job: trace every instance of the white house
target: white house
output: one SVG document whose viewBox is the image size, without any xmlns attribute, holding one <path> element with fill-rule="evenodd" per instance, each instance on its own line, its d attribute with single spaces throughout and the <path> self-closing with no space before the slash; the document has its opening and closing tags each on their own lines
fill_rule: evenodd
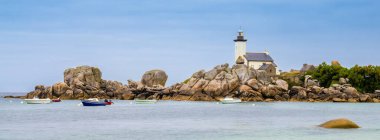
<svg viewBox="0 0 380 140">
<path fill-rule="evenodd" d="M 245 64 L 248 65 L 248 66 L 258 70 L 264 70 L 269 67 L 268 66 L 268 65 L 272 65 L 276 68 L 275 72 L 278 76 L 280 73 L 278 67 L 274 62 L 274 61 L 271 56 L 270 56 L 268 51 L 262 52 L 248 52 L 246 51 L 247 45 L 247 41 L 244 37 L 244 34 L 242 30 L 240 30 L 239 29 L 237 38 L 234 40 L 235 44 L 235 62 L 241 55 L 244 59 L 245 57 Z"/>
</svg>

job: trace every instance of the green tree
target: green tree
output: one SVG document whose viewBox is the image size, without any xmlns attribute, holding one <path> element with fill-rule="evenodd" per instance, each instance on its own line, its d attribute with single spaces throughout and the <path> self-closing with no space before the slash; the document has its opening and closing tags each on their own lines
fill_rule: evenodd
<svg viewBox="0 0 380 140">
<path fill-rule="evenodd" d="M 325 87 L 329 87 L 333 84 L 338 82 L 340 77 L 347 77 L 348 73 L 348 72 L 347 68 L 345 68 L 339 65 L 329 65 L 325 62 L 324 62 L 318 66 L 315 70 L 307 72 L 306 74 L 308 75 L 312 75 L 313 78 L 318 80 L 319 81 L 321 86 Z"/>
<path fill-rule="evenodd" d="M 380 89 L 380 67 L 378 66 L 360 66 L 356 65 L 350 69 L 348 73 L 348 77 L 350 80 L 350 84 L 351 84 L 360 91 L 365 92 L 373 92 L 378 89 Z"/>
<path fill-rule="evenodd" d="M 378 66 L 371 66 L 373 65 L 365 66 L 360 66 L 356 65 L 353 67 L 349 69 L 343 67 L 339 65 L 329 65 L 324 62 L 318 66 L 315 70 L 307 72 L 306 74 L 308 75 L 312 75 L 314 79 L 317 79 L 320 83 L 321 86 L 326 87 L 330 87 L 333 83 L 338 83 L 340 77 L 341 78 L 348 78 L 351 85 L 357 89 L 362 92 L 367 92 L 371 93 L 375 91 L 380 89 L 380 67 Z"/>
</svg>

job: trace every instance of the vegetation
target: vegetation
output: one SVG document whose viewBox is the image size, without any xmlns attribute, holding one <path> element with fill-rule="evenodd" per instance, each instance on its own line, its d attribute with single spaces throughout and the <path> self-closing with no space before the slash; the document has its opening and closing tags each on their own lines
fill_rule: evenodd
<svg viewBox="0 0 380 140">
<path fill-rule="evenodd" d="M 376 90 L 380 89 L 380 66 L 360 66 L 356 65 L 349 70 L 348 75 L 349 80 L 350 78 L 350 83 L 360 91 L 367 92 L 374 92 L 374 90 Z"/>
<path fill-rule="evenodd" d="M 189 78 L 184 81 L 181 83 L 187 84 L 190 80 L 192 78 Z"/>
<path fill-rule="evenodd" d="M 293 71 L 291 72 L 285 72 L 281 73 L 280 78 L 281 79 L 285 80 L 289 85 L 289 87 L 297 86 L 301 86 L 302 80 L 301 81 L 299 80 L 303 77 L 300 76 L 300 72 L 298 71 Z"/>
<path fill-rule="evenodd" d="M 347 77 L 347 68 L 345 68 L 340 65 L 328 65 L 328 64 L 324 62 L 318 66 L 315 70 L 306 72 L 307 75 L 312 75 L 313 78 L 318 80 L 320 82 L 320 86 L 326 87 L 330 87 L 333 84 L 338 83 L 339 79 L 339 78 L 344 77 L 344 78 Z"/>
<path fill-rule="evenodd" d="M 329 65 L 324 62 L 324 63 L 320 64 L 315 70 L 306 72 L 306 75 L 312 75 L 313 78 L 318 80 L 319 81 L 321 86 L 325 87 L 329 87 L 333 84 L 338 83 L 340 77 L 341 78 L 348 78 L 351 85 L 359 90 L 359 91 L 364 92 L 373 92 L 376 90 L 380 89 L 380 66 L 359 66 L 357 65 L 349 69 L 341 66 L 342 65 Z"/>
</svg>

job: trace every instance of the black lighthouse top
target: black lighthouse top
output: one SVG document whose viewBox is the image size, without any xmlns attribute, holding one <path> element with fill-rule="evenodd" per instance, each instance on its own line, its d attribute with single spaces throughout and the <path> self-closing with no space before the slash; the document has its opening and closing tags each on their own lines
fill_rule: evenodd
<svg viewBox="0 0 380 140">
<path fill-rule="evenodd" d="M 243 31 L 241 30 L 239 30 L 237 38 L 233 41 L 237 42 L 239 41 L 243 42 L 246 42 L 248 40 L 244 39 Z"/>
</svg>

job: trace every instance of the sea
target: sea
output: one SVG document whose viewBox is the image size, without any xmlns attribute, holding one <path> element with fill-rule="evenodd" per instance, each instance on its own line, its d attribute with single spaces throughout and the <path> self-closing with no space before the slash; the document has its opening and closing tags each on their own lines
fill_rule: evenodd
<svg viewBox="0 0 380 140">
<path fill-rule="evenodd" d="M 82 107 L 79 100 L 65 100 L 59 103 L 32 105 L 23 103 L 22 99 L 8 99 L 0 98 L 0 140 L 72 140 L 76 139 L 89 140 L 121 139 L 126 140 L 376 140 L 380 139 L 380 104 L 370 103 L 313 103 L 291 102 L 273 102 L 269 103 L 257 102 L 249 102 L 238 104 L 222 104 L 215 102 L 168 101 L 159 101 L 155 104 L 136 104 L 132 101 L 114 100 L 114 104 L 110 106 L 94 107 Z M 348 118 L 362 127 L 358 129 L 324 129 L 317 126 L 326 121 L 339 118 Z M 6 92 L 1 95 L 8 95 Z"/>
</svg>

